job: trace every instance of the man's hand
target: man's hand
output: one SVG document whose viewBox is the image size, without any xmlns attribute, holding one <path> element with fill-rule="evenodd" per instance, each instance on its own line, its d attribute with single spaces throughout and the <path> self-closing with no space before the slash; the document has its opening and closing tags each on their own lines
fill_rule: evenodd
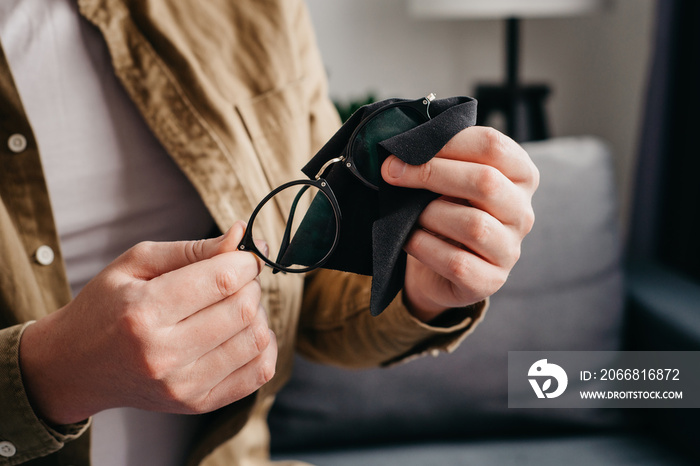
<svg viewBox="0 0 700 466">
<path fill-rule="evenodd" d="M 385 181 L 396 186 L 427 189 L 443 196 L 430 203 L 419 217 L 417 227 L 408 238 L 404 248 L 409 255 L 405 279 L 404 294 L 408 307 L 419 319 L 428 322 L 448 308 L 465 306 L 480 301 L 496 292 L 505 282 L 511 269 L 519 258 L 521 242 L 533 226 L 534 218 L 531 199 L 539 183 L 539 173 L 527 154 L 518 144 L 496 130 L 483 127 L 470 127 L 455 135 L 433 159 L 424 165 L 414 166 L 407 165 L 394 156 L 389 157 L 382 166 L 382 175 Z"/>
<path fill-rule="evenodd" d="M 74 423 L 105 409 L 124 406 L 174 413 L 199 413 L 211 411 L 247 396 L 271 379 L 275 371 L 277 348 L 274 335 L 269 328 L 265 311 L 260 304 L 261 290 L 257 277 L 262 265 L 253 254 L 235 251 L 245 226 L 238 222 L 223 236 L 209 240 L 165 243 L 142 243 L 127 251 L 91 281 L 71 303 L 27 328 L 21 340 L 20 361 L 24 382 L 34 409 L 45 419 L 56 424 Z"/>
</svg>

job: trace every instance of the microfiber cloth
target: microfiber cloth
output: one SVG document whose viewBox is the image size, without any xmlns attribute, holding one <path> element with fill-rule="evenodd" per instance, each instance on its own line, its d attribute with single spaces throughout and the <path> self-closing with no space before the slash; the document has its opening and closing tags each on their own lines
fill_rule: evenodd
<svg viewBox="0 0 700 466">
<path fill-rule="evenodd" d="M 381 180 L 378 191 L 369 188 L 360 181 L 341 163 L 333 164 L 324 177 L 337 198 L 341 213 L 340 236 L 338 246 L 323 267 L 338 270 L 372 276 L 370 310 L 372 315 L 379 315 L 391 302 L 403 286 L 407 256 L 402 247 L 424 208 L 440 195 L 425 190 L 394 187 Z M 452 137 L 465 128 L 474 125 L 476 121 L 476 100 L 469 97 L 453 97 L 433 101 L 429 108 L 431 119 L 412 129 L 379 142 L 381 163 L 391 154 L 412 165 L 420 165 L 432 159 Z M 365 117 L 381 107 L 402 99 L 390 99 L 364 106 L 357 110 L 301 171 L 312 179 L 327 161 L 340 156 L 354 130 Z"/>
</svg>

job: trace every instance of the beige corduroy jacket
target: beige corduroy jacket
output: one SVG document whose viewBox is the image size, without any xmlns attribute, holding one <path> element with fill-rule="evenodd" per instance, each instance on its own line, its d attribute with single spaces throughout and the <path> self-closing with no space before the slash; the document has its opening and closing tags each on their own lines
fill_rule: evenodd
<svg viewBox="0 0 700 466">
<path fill-rule="evenodd" d="M 222 231 L 240 219 L 247 219 L 254 206 L 274 187 L 301 176 L 300 169 L 337 128 L 340 120 L 327 96 L 325 75 L 306 9 L 301 0 L 78 0 L 80 13 L 100 30 L 110 52 L 116 74 L 139 109 L 145 121 L 199 193 Z M 67 304 L 71 298 L 42 170 L 38 148 L 4 56 L 0 49 L 0 465 L 23 464 L 89 465 L 89 421 L 71 426 L 48 426 L 34 414 L 22 383 L 18 347 L 24 326 Z M 369 316 L 369 278 L 323 270 L 304 276 L 262 273 L 263 301 L 279 343 L 278 370 L 272 381 L 247 398 L 209 415 L 187 462 L 194 465 L 268 465 L 268 432 L 265 418 L 276 393 L 290 376 L 294 349 L 314 360 L 354 367 L 385 364 L 436 349 L 451 350 L 472 330 L 485 311 L 485 302 L 465 309 L 463 318 L 450 328 L 429 326 L 414 319 L 402 305 L 401 294 L 379 318 Z M 56 258 L 45 266 L 35 252 L 43 245 L 53 249 Z M 22 135 L 27 143 L 25 148 L 10 143 Z M 281 222 L 270 231 L 284 228 Z"/>
</svg>

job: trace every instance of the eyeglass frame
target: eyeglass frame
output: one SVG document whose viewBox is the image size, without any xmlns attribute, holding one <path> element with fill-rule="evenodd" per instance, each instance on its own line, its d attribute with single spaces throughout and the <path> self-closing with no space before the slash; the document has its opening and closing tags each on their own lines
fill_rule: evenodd
<svg viewBox="0 0 700 466">
<path fill-rule="evenodd" d="M 396 101 L 381 107 L 372 112 L 360 122 L 351 135 L 340 156 L 331 159 L 325 162 L 313 179 L 303 179 L 290 181 L 276 188 L 261 200 L 251 214 L 243 237 L 237 247 L 238 250 L 251 252 L 260 258 L 267 265 L 273 269 L 273 273 L 281 272 L 290 273 L 306 273 L 320 267 L 328 260 L 335 250 L 338 244 L 340 236 L 340 226 L 342 215 L 337 198 L 327 181 L 323 176 L 333 164 L 342 162 L 358 180 L 371 189 L 378 191 L 379 187 L 364 177 L 356 166 L 352 149 L 358 135 L 362 129 L 378 115 L 392 108 L 403 106 L 416 110 L 422 115 L 425 111 L 425 123 L 431 119 L 429 111 L 430 103 L 436 99 L 434 92 L 425 97 L 411 101 Z M 333 243 L 324 257 L 313 265 L 300 268 L 287 267 L 271 260 L 262 253 L 257 247 L 252 236 L 253 224 L 260 210 L 275 196 L 286 189 L 297 185 L 303 185 L 317 188 L 329 200 L 334 213 L 335 225 L 335 237 Z M 295 209 L 296 200 L 291 209 L 290 218 L 286 219 L 285 236 L 288 236 Z M 297 196 L 301 195 L 301 191 Z"/>
</svg>

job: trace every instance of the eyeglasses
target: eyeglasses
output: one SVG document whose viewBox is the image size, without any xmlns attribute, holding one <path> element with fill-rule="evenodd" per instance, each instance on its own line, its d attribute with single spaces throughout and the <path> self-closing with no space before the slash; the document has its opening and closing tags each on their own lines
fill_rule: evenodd
<svg viewBox="0 0 700 466">
<path fill-rule="evenodd" d="M 378 190 L 381 177 L 380 168 L 381 160 L 378 143 L 416 127 L 430 119 L 429 106 L 436 96 L 432 93 L 419 100 L 393 102 L 377 109 L 361 120 L 351 135 L 340 156 L 327 161 L 320 169 L 313 179 L 292 181 L 280 186 L 268 194 L 256 207 L 252 213 L 244 236 L 238 246 L 239 250 L 253 252 L 276 272 L 304 273 L 322 266 L 330 257 L 337 247 L 340 235 L 341 213 L 337 198 L 324 176 L 333 164 L 342 163 L 360 181 L 370 189 Z M 282 237 L 276 242 L 270 241 L 273 227 L 281 216 L 286 225 Z M 255 244 L 253 238 L 265 238 L 271 249 L 269 257 L 262 254 Z"/>
</svg>

